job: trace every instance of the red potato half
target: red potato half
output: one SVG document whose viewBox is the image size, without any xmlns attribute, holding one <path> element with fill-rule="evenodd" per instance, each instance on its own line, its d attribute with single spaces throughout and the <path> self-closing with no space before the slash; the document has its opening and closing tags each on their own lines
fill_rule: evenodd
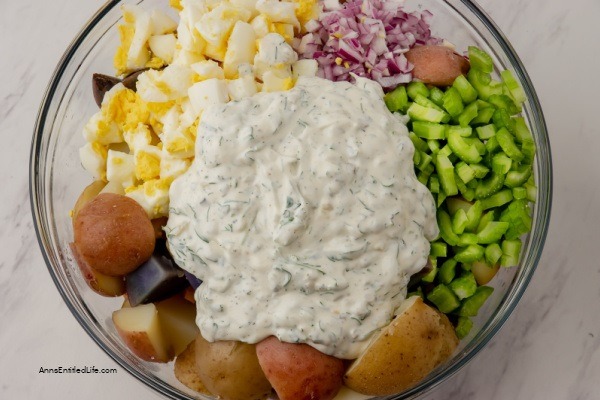
<svg viewBox="0 0 600 400">
<path fill-rule="evenodd" d="M 450 86 L 458 76 L 468 73 L 470 65 L 466 58 L 457 54 L 451 49 L 445 46 L 433 45 L 425 45 L 423 46 L 417 46 L 405 53 L 407 60 L 415 66 L 412 71 L 413 77 L 427 84 L 438 86 Z"/>
<path fill-rule="evenodd" d="M 342 360 L 325 354 L 306 344 L 296 344 L 281 342 L 276 337 L 272 336 L 258 343 L 255 348 L 262 369 L 281 400 L 329 400 L 334 398 L 340 389 L 345 368 Z"/>
<path fill-rule="evenodd" d="M 109 297 L 114 297 L 122 295 L 125 293 L 125 281 L 123 277 L 116 277 L 105 275 L 91 268 L 86 261 L 82 259 L 74 243 L 69 244 L 71 251 L 84 279 L 90 288 L 95 292 L 101 295 Z"/>
<path fill-rule="evenodd" d="M 172 350 L 162 331 L 157 309 L 154 304 L 146 304 L 135 307 L 128 307 L 122 308 L 113 312 L 112 319 L 119 335 L 132 352 L 143 360 L 155 362 L 168 362 L 172 357 Z"/>
<path fill-rule="evenodd" d="M 454 328 L 446 316 L 424 303 L 420 297 L 415 296 L 405 300 L 391 324 L 381 330 L 371 341 L 362 355 L 352 363 L 344 377 L 344 384 L 357 392 L 370 395 L 389 395 L 400 392 L 413 386 L 424 378 L 436 367 L 448 359 L 457 347 L 459 341 L 455 333 Z"/>
</svg>

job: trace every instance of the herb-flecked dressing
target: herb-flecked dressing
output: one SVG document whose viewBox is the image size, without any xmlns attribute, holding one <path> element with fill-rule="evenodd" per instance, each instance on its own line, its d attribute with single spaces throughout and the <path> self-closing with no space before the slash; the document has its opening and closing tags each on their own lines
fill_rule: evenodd
<svg viewBox="0 0 600 400">
<path fill-rule="evenodd" d="M 258 94 L 252 97 L 207 109 L 202 116 L 198 131 L 195 159 L 188 171 L 173 182 L 170 191 L 170 212 L 166 231 L 170 249 L 177 264 L 204 281 L 196 292 L 197 323 L 206 340 L 237 340 L 254 343 L 274 334 L 282 341 L 307 343 L 327 354 L 350 359 L 358 357 L 374 331 L 389 323 L 395 310 L 406 296 L 406 287 L 410 277 L 425 265 L 430 241 L 438 235 L 434 202 L 430 193 L 415 177 L 412 160 L 414 149 L 403 121 L 385 108 L 381 87 L 369 80 L 357 78 L 357 84 L 302 77 L 290 91 Z"/>
</svg>

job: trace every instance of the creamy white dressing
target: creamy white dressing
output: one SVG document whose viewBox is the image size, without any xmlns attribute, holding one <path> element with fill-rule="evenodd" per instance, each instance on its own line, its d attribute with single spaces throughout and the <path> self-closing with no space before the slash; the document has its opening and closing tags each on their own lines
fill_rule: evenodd
<svg viewBox="0 0 600 400">
<path fill-rule="evenodd" d="M 404 122 L 385 108 L 381 87 L 372 81 L 358 78 L 357 84 L 302 77 L 290 91 L 258 94 L 243 100 L 209 108 L 203 114 L 198 130 L 195 159 L 188 171 L 173 182 L 170 191 L 170 212 L 166 231 L 170 249 L 177 264 L 204 281 L 196 292 L 197 323 L 206 340 L 237 340 L 254 343 L 274 334 L 282 341 L 307 343 L 325 353 L 348 359 L 356 358 L 367 344 L 373 332 L 389 323 L 395 310 L 406 296 L 406 287 L 411 275 L 422 269 L 429 252 L 429 244 L 438 234 L 434 202 L 430 193 L 415 177 L 412 160 L 414 149 Z"/>
</svg>

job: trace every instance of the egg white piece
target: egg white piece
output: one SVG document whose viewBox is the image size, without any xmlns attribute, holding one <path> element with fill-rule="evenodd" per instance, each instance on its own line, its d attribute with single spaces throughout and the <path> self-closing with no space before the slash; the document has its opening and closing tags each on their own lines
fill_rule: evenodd
<svg viewBox="0 0 600 400">
<path fill-rule="evenodd" d="M 168 185 L 165 181 L 156 179 L 156 180 L 149 181 L 132 189 L 126 190 L 126 196 L 131 198 L 140 204 L 147 214 L 150 219 L 152 219 L 168 215 L 169 199 L 169 192 Z"/>
<path fill-rule="evenodd" d="M 191 103 L 197 115 L 200 115 L 203 110 L 212 105 L 225 103 L 229 100 L 229 96 L 227 86 L 224 80 L 212 78 L 196 83 L 189 89 L 188 94 Z"/>
<path fill-rule="evenodd" d="M 160 58 L 166 62 L 170 64 L 173 60 L 176 48 L 177 39 L 174 34 L 163 34 L 151 36 L 148 42 L 150 48 L 153 53 Z"/>
<path fill-rule="evenodd" d="M 252 19 L 250 23 L 254 30 L 257 39 L 263 38 L 265 36 L 270 33 L 269 24 L 268 20 L 266 16 L 261 14 Z"/>
<path fill-rule="evenodd" d="M 149 70 L 139 75 L 137 83 L 137 92 L 144 101 L 149 102 L 166 102 L 172 100 L 176 100 L 187 96 L 187 91 L 193 82 L 193 72 L 190 67 L 182 65 L 170 65 L 162 70 Z"/>
<path fill-rule="evenodd" d="M 269 0 L 258 0 L 256 4 L 256 9 L 262 14 L 266 15 L 271 22 L 279 22 L 292 24 L 295 27 L 299 29 L 300 25 L 295 12 L 297 4 L 293 2 L 284 2 Z"/>
<path fill-rule="evenodd" d="M 102 112 L 99 111 L 93 115 L 84 127 L 83 131 L 83 135 L 87 142 L 96 142 L 105 145 L 122 141 L 122 137 L 118 128 L 118 125 L 113 121 L 106 121 Z"/>
<path fill-rule="evenodd" d="M 227 81 L 228 92 L 231 100 L 240 100 L 244 98 L 250 97 L 258 92 L 257 84 L 253 76 L 246 75 L 239 78 L 232 80 Z"/>
<path fill-rule="evenodd" d="M 79 149 L 79 154 L 81 163 L 84 169 L 93 176 L 96 180 L 104 178 L 106 171 L 106 151 L 98 142 L 88 142 Z"/>
<path fill-rule="evenodd" d="M 162 11 L 155 8 L 151 13 L 151 19 L 152 35 L 161 35 L 175 31 L 178 25 L 176 21 L 172 19 L 169 15 Z"/>
<path fill-rule="evenodd" d="M 270 33 L 258 41 L 258 51 L 254 59 L 254 71 L 257 78 L 264 81 L 263 74 L 270 70 L 275 73 L 274 70 L 281 70 L 283 75 L 282 78 L 291 73 L 291 65 L 299 59 L 297 54 L 280 34 L 274 33 Z"/>
<path fill-rule="evenodd" d="M 133 155 L 118 151 L 108 150 L 106 166 L 106 177 L 109 182 L 113 182 L 121 185 L 121 188 L 125 188 L 133 185 L 135 181 L 135 164 Z"/>
<path fill-rule="evenodd" d="M 228 40 L 227 47 L 223 64 L 224 73 L 227 78 L 231 79 L 236 77 L 238 72 L 238 68 L 240 64 L 253 62 L 257 50 L 256 45 L 256 37 L 253 27 L 248 23 L 241 21 L 237 21 L 234 26 L 230 36 Z"/>
<path fill-rule="evenodd" d="M 150 59 L 150 54 L 146 46 L 148 40 L 152 34 L 151 19 L 149 13 L 145 12 L 138 15 L 135 21 L 134 35 L 131 42 L 127 55 L 127 69 L 132 70 L 143 68 Z"/>
<path fill-rule="evenodd" d="M 292 71 L 293 77 L 296 81 L 300 76 L 305 76 L 309 77 L 316 76 L 318 69 L 318 62 L 313 59 L 304 59 L 296 61 L 292 65 Z"/>
<path fill-rule="evenodd" d="M 121 183 L 109 181 L 100 192 L 101 193 L 110 193 L 122 195 L 125 195 L 125 191 L 124 188 Z"/>
<path fill-rule="evenodd" d="M 224 79 L 225 75 L 223 69 L 218 63 L 213 60 L 204 60 L 191 65 L 192 70 L 198 75 L 201 80 L 209 79 L 213 78 L 220 79 Z"/>
<path fill-rule="evenodd" d="M 161 155 L 160 172 L 160 178 L 165 180 L 174 179 L 184 173 L 188 169 L 191 164 L 191 160 L 183 158 L 176 157 L 167 151 L 163 148 Z"/>
</svg>

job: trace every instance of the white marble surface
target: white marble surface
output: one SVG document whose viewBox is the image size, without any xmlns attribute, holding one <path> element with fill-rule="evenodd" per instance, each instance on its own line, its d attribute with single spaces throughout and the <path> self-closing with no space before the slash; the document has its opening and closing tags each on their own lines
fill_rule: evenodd
<svg viewBox="0 0 600 400">
<path fill-rule="evenodd" d="M 600 0 L 544 1 L 510 0 L 480 0 L 481 4 L 503 30 L 521 57 L 539 94 L 546 117 L 553 151 L 555 186 L 553 213 L 546 247 L 534 279 L 516 310 L 490 344 L 463 369 L 425 398 L 430 399 L 540 399 L 600 399 L 600 271 L 597 240 L 600 233 L 600 178 L 597 153 L 600 146 L 600 130 L 596 121 L 599 105 L 600 80 L 594 78 L 600 69 Z M 0 399 L 127 398 L 159 399 L 157 395 L 130 376 L 97 347 L 78 325 L 63 302 L 49 276 L 36 241 L 28 199 L 28 162 L 31 136 L 39 104 L 54 67 L 72 38 L 103 1 L 52 0 L 1 0 L 0 5 L 0 155 L 0 181 L 4 192 L 0 214 L 0 350 Z M 116 375 L 45 375 L 37 373 L 40 367 L 55 365 L 95 366 L 99 368 L 118 368 Z"/>
</svg>

